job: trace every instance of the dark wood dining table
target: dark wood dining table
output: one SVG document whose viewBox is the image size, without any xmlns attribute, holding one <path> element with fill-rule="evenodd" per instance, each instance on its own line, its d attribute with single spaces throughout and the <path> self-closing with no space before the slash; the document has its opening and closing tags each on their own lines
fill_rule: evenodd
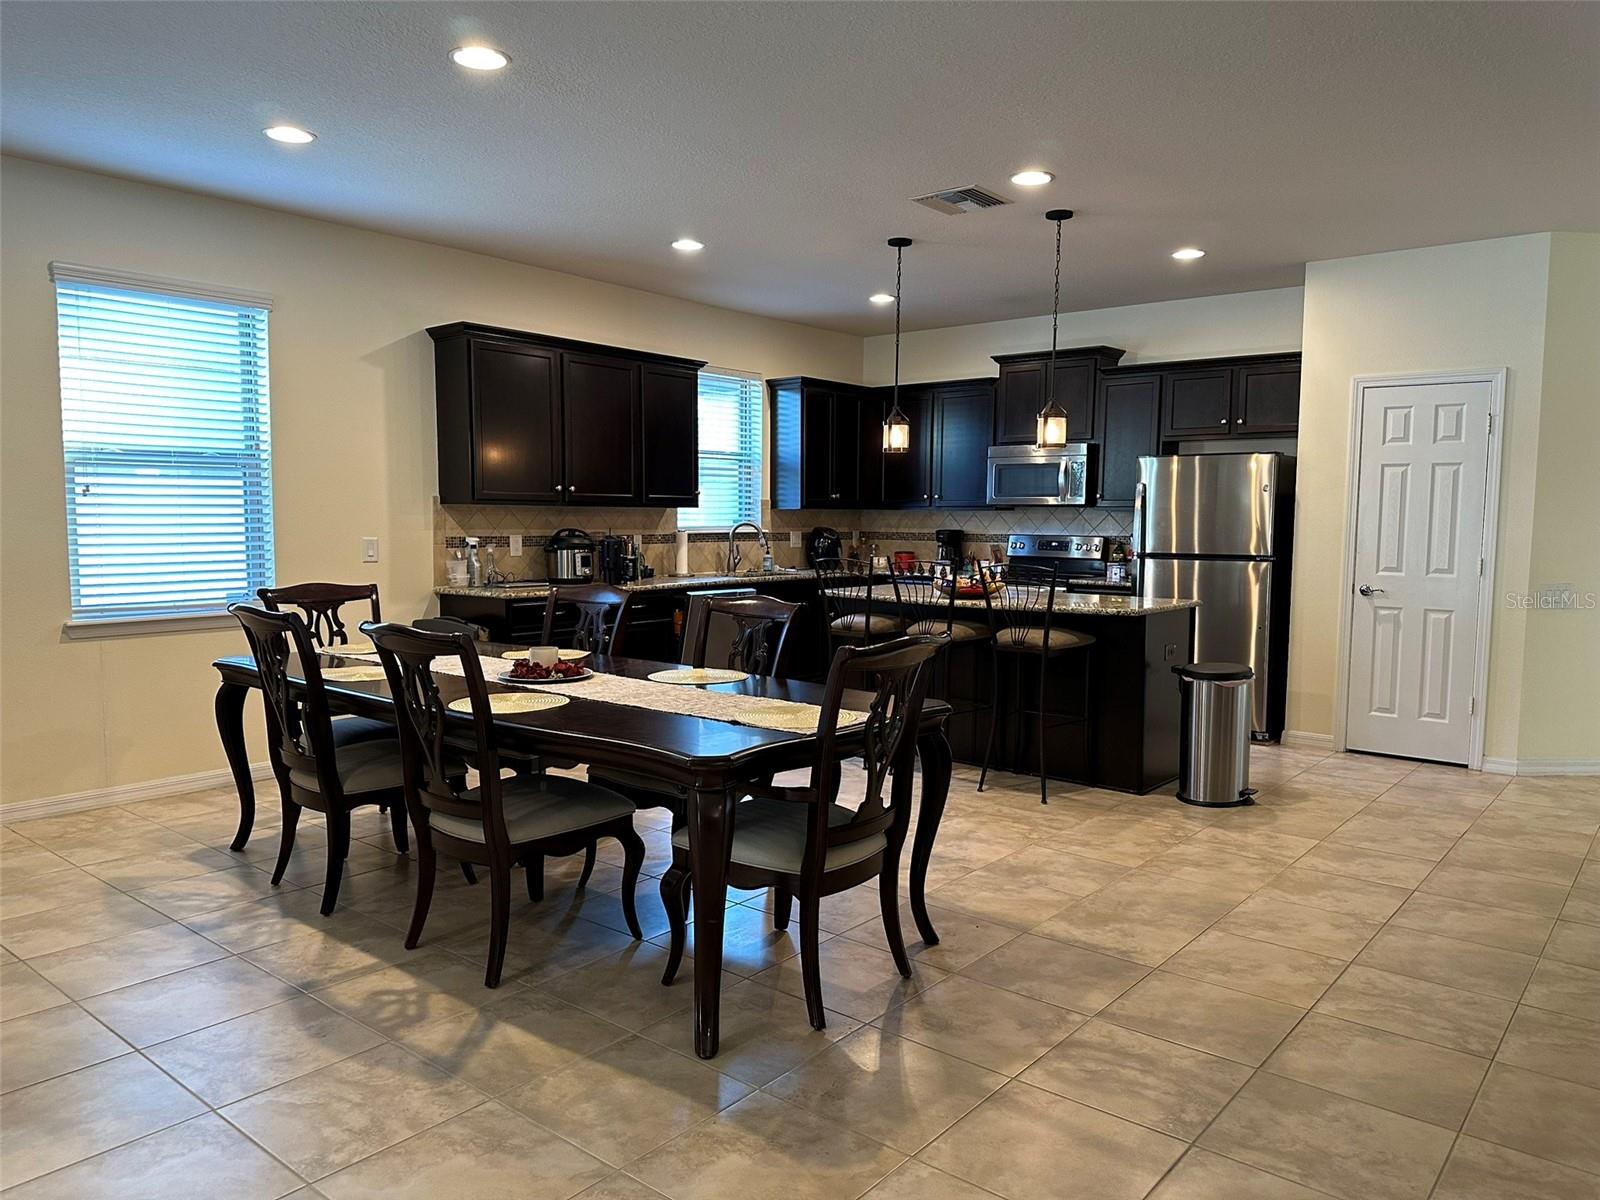
<svg viewBox="0 0 1600 1200">
<path fill-rule="evenodd" d="M 705 718 L 574 697 L 571 703 L 555 709 L 495 716 L 495 728 L 504 749 L 644 773 L 687 790 L 687 827 L 694 886 L 694 1035 L 697 1054 L 706 1059 L 717 1054 L 727 876 L 735 811 L 743 786 L 772 774 L 810 765 L 816 756 L 816 735 L 777 731 Z M 929 700 L 924 709 L 917 742 L 922 784 L 910 863 L 909 902 L 918 931 L 926 945 L 939 942 L 924 897 L 926 874 L 949 789 L 952 755 L 944 730 L 951 709 L 943 701 Z M 261 681 L 252 657 L 218 658 L 213 664 L 222 679 L 214 702 L 217 726 L 239 794 L 240 817 L 232 848 L 240 851 L 250 838 L 255 812 L 255 797 L 244 728 L 245 700 Z M 386 681 L 329 681 L 324 681 L 332 711 L 394 721 L 396 715 Z M 717 690 L 815 704 L 823 701 L 822 685 L 752 676 L 739 683 L 716 685 Z M 594 655 L 590 663 L 596 671 L 639 678 L 679 664 Z M 466 694 L 463 679 L 439 674 L 440 692 L 447 700 Z M 838 749 L 847 758 L 860 748 L 861 733 L 844 729 L 837 736 Z M 871 701 L 867 693 L 846 691 L 843 707 L 864 710 Z M 324 665 L 376 662 L 325 654 Z M 896 779 L 893 785 L 909 802 L 912 779 Z M 485 644 L 480 651 L 488 656 L 509 648 Z M 490 690 L 513 690 L 491 681 Z"/>
</svg>

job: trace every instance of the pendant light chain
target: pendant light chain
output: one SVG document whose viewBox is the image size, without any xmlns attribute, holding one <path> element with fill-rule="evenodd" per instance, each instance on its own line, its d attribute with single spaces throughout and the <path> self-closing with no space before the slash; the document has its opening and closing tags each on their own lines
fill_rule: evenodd
<svg viewBox="0 0 1600 1200">
<path fill-rule="evenodd" d="M 1060 296 L 1062 245 L 1062 221 L 1058 219 L 1055 223 L 1056 227 L 1055 265 L 1052 317 L 1052 339 L 1050 359 L 1050 367 L 1047 380 L 1047 402 L 1054 402 L 1054 381 L 1055 377 L 1053 368 L 1057 349 Z"/>
<path fill-rule="evenodd" d="M 893 408 L 898 412 L 898 393 L 900 369 L 902 266 L 903 246 L 896 246 L 895 316 L 895 332 L 894 345 L 895 349 L 893 403 Z"/>
</svg>

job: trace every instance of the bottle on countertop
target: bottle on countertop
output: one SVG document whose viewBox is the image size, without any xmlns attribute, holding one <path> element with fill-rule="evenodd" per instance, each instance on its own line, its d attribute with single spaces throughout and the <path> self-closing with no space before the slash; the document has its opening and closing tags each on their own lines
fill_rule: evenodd
<svg viewBox="0 0 1600 1200">
<path fill-rule="evenodd" d="M 478 546 L 478 537 L 465 537 L 466 551 L 466 565 L 467 585 L 475 587 L 482 585 L 482 574 Z"/>
</svg>

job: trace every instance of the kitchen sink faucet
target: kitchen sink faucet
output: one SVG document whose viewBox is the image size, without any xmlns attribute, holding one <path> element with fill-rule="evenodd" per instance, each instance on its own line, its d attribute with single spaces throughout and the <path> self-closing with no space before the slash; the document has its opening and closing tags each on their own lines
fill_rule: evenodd
<svg viewBox="0 0 1600 1200">
<path fill-rule="evenodd" d="M 727 574 L 731 575 L 736 574 L 742 558 L 742 553 L 736 544 L 736 537 L 739 531 L 747 527 L 755 531 L 762 549 L 764 560 L 771 556 L 771 548 L 768 536 L 756 522 L 746 520 L 738 523 L 731 528 L 728 537 Z"/>
</svg>

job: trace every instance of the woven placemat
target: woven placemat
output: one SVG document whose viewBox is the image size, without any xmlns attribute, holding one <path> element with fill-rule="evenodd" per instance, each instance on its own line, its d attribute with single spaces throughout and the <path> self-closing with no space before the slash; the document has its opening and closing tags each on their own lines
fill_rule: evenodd
<svg viewBox="0 0 1600 1200">
<path fill-rule="evenodd" d="M 703 668 L 675 668 L 652 673 L 646 678 L 657 683 L 681 685 L 703 685 L 742 682 L 750 677 L 746 672 L 729 669 Z"/>
<path fill-rule="evenodd" d="M 330 643 L 321 647 L 321 652 L 325 654 L 352 657 L 377 657 L 377 652 L 371 642 L 364 642 L 346 644 Z"/>
<path fill-rule="evenodd" d="M 490 710 L 495 713 L 523 713 L 547 710 L 561 707 L 569 702 L 569 697 L 539 692 L 489 693 Z M 470 712 L 472 708 L 471 697 L 463 697 L 449 702 L 449 710 L 460 712 Z"/>
<path fill-rule="evenodd" d="M 324 680 L 339 682 L 377 681 L 386 679 L 385 671 L 379 666 L 324 667 L 321 673 Z"/>
<path fill-rule="evenodd" d="M 726 709 L 727 717 L 737 723 L 756 726 L 784 732 L 811 733 L 816 731 L 821 717 L 820 706 L 754 697 L 730 697 Z M 848 728 L 865 720 L 868 714 L 842 709 L 839 715 L 839 728 Z"/>
<path fill-rule="evenodd" d="M 590 651 L 568 648 L 560 648 L 558 652 L 559 661 L 575 661 L 589 656 Z M 529 657 L 529 650 L 525 648 L 511 650 L 502 652 L 501 657 L 509 660 L 525 659 Z"/>
</svg>

